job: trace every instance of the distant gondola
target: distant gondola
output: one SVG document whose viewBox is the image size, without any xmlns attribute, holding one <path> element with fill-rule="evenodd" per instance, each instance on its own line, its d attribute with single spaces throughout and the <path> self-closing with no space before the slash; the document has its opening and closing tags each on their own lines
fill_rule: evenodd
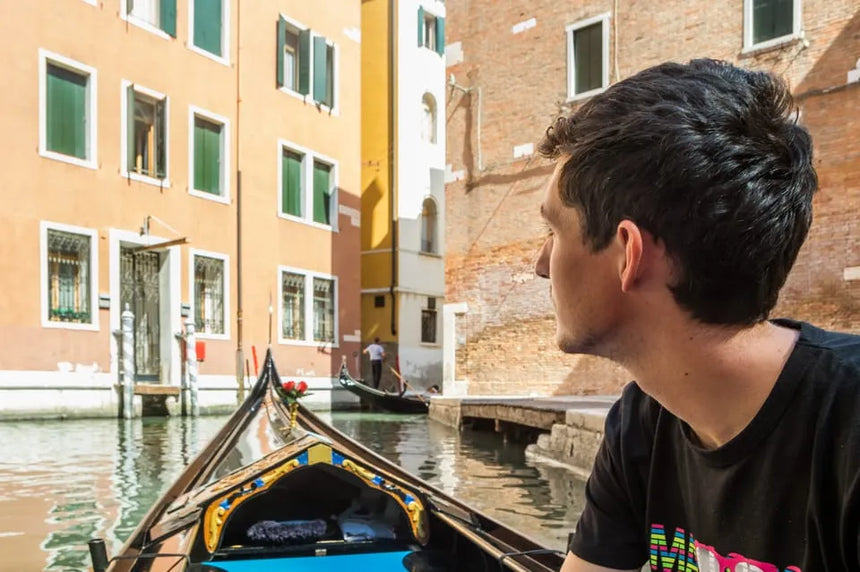
<svg viewBox="0 0 860 572">
<path fill-rule="evenodd" d="M 342 387 L 359 397 L 363 403 L 394 413 L 428 413 L 430 399 L 416 394 L 408 394 L 400 395 L 373 388 L 360 381 L 353 378 L 347 368 L 344 360 L 341 367 L 338 379 Z"/>
<path fill-rule="evenodd" d="M 546 572 L 560 569 L 563 556 L 558 551 L 550 550 L 439 491 L 321 421 L 317 416 L 300 406 L 293 420 L 272 357 L 268 352 L 261 375 L 247 399 L 158 502 L 149 510 L 118 555 L 108 560 L 102 540 L 90 541 L 94 572 L 226 572 L 370 570 L 379 571 L 449 571 L 502 570 Z"/>
</svg>

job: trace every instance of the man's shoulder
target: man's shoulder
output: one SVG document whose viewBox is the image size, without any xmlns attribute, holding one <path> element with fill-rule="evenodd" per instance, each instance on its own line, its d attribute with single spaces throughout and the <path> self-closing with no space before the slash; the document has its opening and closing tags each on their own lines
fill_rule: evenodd
<svg viewBox="0 0 860 572">
<path fill-rule="evenodd" d="M 845 365 L 860 369 L 860 335 L 824 329 L 805 322 L 786 319 L 774 319 L 773 322 L 781 326 L 791 328 L 799 331 L 798 344 L 820 352 L 827 352 L 836 360 Z"/>
<path fill-rule="evenodd" d="M 655 399 L 644 392 L 635 381 L 631 381 L 624 388 L 621 396 L 613 405 L 607 415 L 605 427 L 605 435 L 608 441 L 612 443 L 617 447 L 627 449 L 631 447 L 640 451 L 642 447 L 650 448 L 650 444 L 653 440 L 657 425 L 663 412 L 663 407 Z"/>
</svg>

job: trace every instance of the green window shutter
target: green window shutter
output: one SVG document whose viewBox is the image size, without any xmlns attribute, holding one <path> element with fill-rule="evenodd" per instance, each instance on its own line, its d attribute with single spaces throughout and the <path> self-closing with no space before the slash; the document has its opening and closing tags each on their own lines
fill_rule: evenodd
<svg viewBox="0 0 860 572">
<path fill-rule="evenodd" d="M 327 86 L 326 60 L 327 50 L 326 38 L 317 35 L 313 40 L 313 97 L 315 101 L 324 103 L 326 98 Z"/>
<path fill-rule="evenodd" d="M 309 30 L 301 30 L 299 34 L 299 93 L 307 96 L 310 92 L 310 82 L 311 48 L 311 35 Z"/>
<path fill-rule="evenodd" d="M 445 37 L 445 19 L 437 16 L 436 21 L 436 50 L 439 55 L 444 55 Z"/>
<path fill-rule="evenodd" d="M 326 85 L 325 98 L 323 102 L 325 104 L 330 108 L 334 107 L 334 57 L 334 47 L 326 45 Z"/>
<path fill-rule="evenodd" d="M 156 174 L 159 179 L 166 179 L 166 167 L 167 163 L 166 150 L 166 100 L 157 100 L 155 107 L 155 130 Z"/>
<path fill-rule="evenodd" d="M 134 6 L 134 0 L 126 0 L 126 14 L 129 15 L 132 13 Z"/>
<path fill-rule="evenodd" d="M 417 29 L 417 35 L 418 47 L 423 47 L 425 44 L 423 35 L 424 29 L 424 10 L 422 6 L 419 6 L 418 12 Z"/>
<path fill-rule="evenodd" d="M 134 84 L 129 84 L 126 89 L 126 127 L 127 131 L 126 142 L 127 147 L 126 162 L 126 168 L 128 172 L 134 171 L 135 163 L 135 107 L 135 95 Z"/>
<path fill-rule="evenodd" d="M 278 88 L 284 87 L 284 57 L 285 47 L 286 25 L 286 20 L 280 15 L 277 24 L 277 37 L 276 68 L 276 84 Z"/>
<path fill-rule="evenodd" d="M 313 199 L 313 220 L 318 223 L 330 225 L 331 203 L 331 183 L 330 178 L 331 166 L 315 161 L 313 168 L 313 191 L 314 195 Z"/>
<path fill-rule="evenodd" d="M 87 121 L 86 94 L 88 78 L 76 73 L 48 63 L 46 83 L 46 145 L 48 150 L 84 159 L 87 155 L 86 147 L 87 139 L 86 135 Z"/>
<path fill-rule="evenodd" d="M 163 31 L 174 38 L 176 37 L 176 0 L 160 0 L 160 26 Z"/>
<path fill-rule="evenodd" d="M 211 193 L 217 195 L 221 195 L 220 182 L 220 149 L 221 127 L 199 118 L 195 118 L 194 145 L 194 186 L 195 190 Z"/>
<path fill-rule="evenodd" d="M 205 168 L 204 145 L 205 137 L 204 128 L 199 119 L 195 118 L 194 127 L 194 149 L 193 147 L 194 161 L 193 186 L 194 190 L 205 190 L 205 185 L 204 177 L 205 175 Z"/>
<path fill-rule="evenodd" d="M 194 45 L 217 56 L 221 56 L 222 12 L 222 0 L 194 0 Z"/>
<path fill-rule="evenodd" d="M 302 155 L 288 150 L 284 150 L 282 160 L 282 213 L 300 217 L 302 216 L 301 200 L 301 173 Z"/>
</svg>

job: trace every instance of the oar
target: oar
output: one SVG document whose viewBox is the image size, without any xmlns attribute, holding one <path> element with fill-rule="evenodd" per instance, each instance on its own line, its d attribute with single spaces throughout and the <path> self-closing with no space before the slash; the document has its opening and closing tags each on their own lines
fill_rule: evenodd
<svg viewBox="0 0 860 572">
<path fill-rule="evenodd" d="M 413 390 L 418 398 L 421 402 L 426 404 L 426 402 L 422 396 L 407 382 L 405 378 L 402 377 L 400 373 L 396 371 L 393 367 L 389 366 L 389 368 L 395 375 L 399 380 L 403 382 L 405 386 Z"/>
</svg>

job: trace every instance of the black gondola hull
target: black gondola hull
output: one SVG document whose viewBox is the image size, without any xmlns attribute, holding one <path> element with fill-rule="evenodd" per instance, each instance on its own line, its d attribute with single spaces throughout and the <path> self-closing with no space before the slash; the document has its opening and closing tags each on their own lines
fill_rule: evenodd
<svg viewBox="0 0 860 572">
<path fill-rule="evenodd" d="M 338 379 L 342 387 L 359 397 L 363 404 L 390 412 L 404 414 L 425 414 L 429 412 L 430 398 L 406 395 L 401 396 L 372 388 L 360 381 L 352 378 L 344 365 L 341 369 Z"/>
</svg>

